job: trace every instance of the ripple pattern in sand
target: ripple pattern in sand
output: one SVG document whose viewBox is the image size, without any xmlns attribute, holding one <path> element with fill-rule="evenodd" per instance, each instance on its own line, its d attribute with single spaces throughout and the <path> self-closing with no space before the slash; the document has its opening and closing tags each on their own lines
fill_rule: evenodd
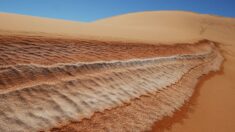
<svg viewBox="0 0 235 132">
<path fill-rule="evenodd" d="M 161 92 L 169 86 L 176 84 L 180 80 L 192 69 L 208 62 L 212 60 L 216 60 L 211 66 L 203 67 L 199 70 L 198 75 L 205 74 L 204 69 L 206 71 L 215 70 L 221 64 L 217 62 L 218 52 L 212 44 L 208 44 L 194 49 L 201 52 L 193 52 L 192 50 L 185 52 L 180 52 L 179 54 L 151 57 L 146 56 L 143 58 L 132 58 L 124 60 L 115 59 L 109 60 L 104 60 L 85 62 L 73 62 L 61 61 L 64 63 L 57 63 L 50 64 L 22 62 L 20 63 L 6 63 L 0 67 L 0 131 L 35 131 L 49 129 L 55 126 L 65 124 L 70 121 L 81 121 L 85 118 L 90 118 L 96 112 L 102 112 L 106 109 L 110 109 L 122 106 L 127 103 L 131 103 L 134 99 L 139 98 L 144 95 L 148 96 L 156 92 Z M 182 100 L 179 104 L 171 107 L 176 108 L 182 105 Z M 218 65 L 213 67 L 214 63 Z"/>
</svg>

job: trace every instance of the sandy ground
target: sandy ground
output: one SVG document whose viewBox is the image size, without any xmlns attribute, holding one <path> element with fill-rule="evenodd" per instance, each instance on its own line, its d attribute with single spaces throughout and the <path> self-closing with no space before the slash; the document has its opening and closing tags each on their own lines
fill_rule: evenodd
<svg viewBox="0 0 235 132">
<path fill-rule="evenodd" d="M 85 39 L 112 41 L 128 43 L 132 42 L 158 44 L 194 43 L 200 40 L 206 39 L 220 43 L 220 48 L 226 60 L 224 62 L 222 74 L 215 74 L 201 84 L 199 90 L 196 90 L 193 101 L 189 102 L 188 107 L 182 109 L 183 112 L 177 112 L 173 117 L 165 121 L 163 124 L 171 124 L 159 126 L 157 123 L 153 131 L 159 130 L 160 128 L 167 131 L 206 131 L 222 131 L 231 132 L 235 130 L 233 125 L 235 121 L 234 113 L 235 109 L 234 97 L 235 87 L 233 81 L 235 77 L 235 48 L 234 44 L 235 36 L 235 19 L 231 18 L 225 18 L 221 17 L 184 12 L 161 11 L 159 12 L 149 12 L 129 14 L 106 19 L 91 23 L 82 23 L 59 20 L 48 19 L 12 14 L 0 14 L 1 21 L 0 24 L 1 35 L 12 35 L 21 34 L 33 36 L 50 36 Z"/>
<path fill-rule="evenodd" d="M 234 56 L 235 51 L 233 46 L 229 46 L 232 52 L 224 53 L 227 60 L 225 62 L 222 71 L 216 74 L 211 77 L 206 79 L 200 86 L 199 90 L 196 94 L 194 99 L 188 107 L 184 112 L 179 114 L 180 116 L 175 119 L 168 119 L 163 123 L 169 125 L 163 125 L 163 127 L 156 124 L 154 131 L 158 131 L 159 127 L 163 128 L 167 132 L 188 132 L 186 131 L 197 132 L 199 131 L 204 132 L 210 131 L 215 132 L 220 132 L 224 131 L 229 132 L 233 132 L 235 129 L 234 123 L 235 119 L 235 115 L 233 111 L 235 110 L 234 96 L 235 92 L 235 83 L 233 83 L 233 78 L 235 77 L 234 72 L 235 74 L 234 67 L 235 63 Z"/>
</svg>

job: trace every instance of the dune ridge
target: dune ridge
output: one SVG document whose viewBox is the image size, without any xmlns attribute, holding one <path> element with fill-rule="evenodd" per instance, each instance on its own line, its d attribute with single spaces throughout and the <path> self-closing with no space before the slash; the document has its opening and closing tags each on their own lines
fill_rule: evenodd
<svg viewBox="0 0 235 132">
<path fill-rule="evenodd" d="M 188 72 L 177 82 L 165 88 L 160 91 L 151 93 L 151 95 L 146 96 L 142 96 L 138 99 L 133 100 L 130 104 L 124 106 L 109 110 L 107 110 L 103 113 L 96 113 L 89 119 L 82 120 L 81 122 L 71 122 L 65 125 L 51 129 L 50 131 L 55 132 L 80 131 L 92 132 L 99 131 L 112 131 L 116 132 L 121 131 L 151 131 L 152 129 L 153 122 L 157 122 L 161 120 L 164 116 L 171 116 L 174 114 L 175 110 L 179 110 L 182 106 L 182 105 L 186 103 L 192 95 L 194 91 L 194 87 L 197 85 L 198 79 L 202 74 L 206 74 L 211 71 L 208 67 L 210 66 L 214 67 L 212 71 L 218 71 L 220 66 L 223 58 L 218 57 L 221 58 L 217 60 L 216 63 L 211 62 L 207 64 L 203 63 L 203 64 L 193 68 Z M 117 124 L 112 124 L 113 121 Z"/>
<path fill-rule="evenodd" d="M 54 82 L 56 80 L 66 80 L 70 79 L 75 78 L 76 75 L 81 74 L 85 75 L 86 74 L 91 74 L 103 72 L 103 71 L 108 72 L 112 70 L 118 70 L 127 69 L 127 70 L 150 66 L 156 63 L 163 63 L 169 61 L 186 60 L 201 59 L 211 54 L 210 51 L 204 53 L 190 54 L 186 54 L 174 56 L 162 57 L 143 59 L 133 59 L 125 61 L 116 61 L 114 60 L 110 61 L 83 63 L 82 62 L 73 64 L 69 63 L 68 64 L 64 63 L 51 65 L 27 64 L 18 64 L 14 66 L 6 66 L 0 67 L 1 71 L 0 72 L 1 73 L 0 78 L 1 78 L 0 89 L 4 87 L 3 91 L 6 92 L 8 88 L 8 87 L 9 86 L 3 84 L 8 84 L 12 87 L 17 87 L 18 89 L 22 83 L 24 85 L 28 83 L 26 82 L 32 83 L 37 82 L 37 84 L 41 81 L 43 82 L 47 80 L 50 84 Z M 15 77 L 11 80 L 16 80 L 13 82 L 7 77 L 10 77 L 8 76 Z M 23 83 L 21 79 L 25 81 Z M 21 81 L 22 82 L 17 82 L 17 81 Z M 31 81 L 27 80 L 30 79 Z"/>
</svg>

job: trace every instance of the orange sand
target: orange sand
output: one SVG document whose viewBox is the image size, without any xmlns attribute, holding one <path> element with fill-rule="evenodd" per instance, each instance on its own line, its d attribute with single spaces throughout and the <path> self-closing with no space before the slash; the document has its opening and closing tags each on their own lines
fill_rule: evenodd
<svg viewBox="0 0 235 132">
<path fill-rule="evenodd" d="M 191 103 L 190 109 L 185 111 L 187 113 L 182 113 L 184 114 L 177 119 L 181 119 L 168 125 L 169 130 L 164 130 L 167 132 L 209 132 L 207 131 L 216 132 L 233 132 L 235 129 L 234 123 L 235 121 L 235 113 L 234 115 L 235 107 L 234 99 L 235 91 L 235 83 L 233 83 L 235 76 L 235 72 L 234 68 L 235 64 L 234 53 L 231 55 L 225 53 L 226 60 L 223 67 L 224 67 L 220 74 L 215 74 L 211 77 L 206 79 L 200 86 L 199 90 L 196 94 L 196 96 Z M 154 131 L 158 131 L 157 126 L 157 123 Z M 231 47 L 231 50 L 235 51 L 233 47 Z"/>
<path fill-rule="evenodd" d="M 235 119 L 235 101 L 235 83 L 233 82 L 235 77 L 235 29 L 235 18 L 225 18 L 216 16 L 204 15 L 193 13 L 173 11 L 161 11 L 159 12 L 148 12 L 129 14 L 106 19 L 91 23 L 82 23 L 59 20 L 39 18 L 27 16 L 23 16 L 14 14 L 0 14 L 0 35 L 17 35 L 21 34 L 35 36 L 47 36 L 86 39 L 112 41 L 132 42 L 158 44 L 192 43 L 205 39 L 212 41 L 219 42 L 219 45 L 226 60 L 224 63 L 223 74 L 217 74 L 203 82 L 200 88 L 198 88 L 191 102 L 194 105 L 190 105 L 190 110 L 185 106 L 183 114 L 179 114 L 184 116 L 177 116 L 178 112 L 177 111 L 175 116 L 178 119 L 170 118 L 170 123 L 167 121 L 163 122 L 163 127 L 159 127 L 157 123 L 155 128 L 162 128 L 167 127 L 166 131 L 173 132 L 178 132 L 198 131 L 205 132 L 209 131 L 222 132 L 220 131 L 233 132 L 235 129 L 234 125 Z M 177 122 L 182 120 L 182 123 Z"/>
</svg>

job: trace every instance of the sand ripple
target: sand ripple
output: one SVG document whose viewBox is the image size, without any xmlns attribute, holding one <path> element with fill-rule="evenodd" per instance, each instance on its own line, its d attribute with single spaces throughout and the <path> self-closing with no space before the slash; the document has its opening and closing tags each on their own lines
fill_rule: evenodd
<svg viewBox="0 0 235 132">
<path fill-rule="evenodd" d="M 23 45 L 31 46 L 30 50 L 25 49 L 25 52 L 17 53 L 18 49 L 12 52 L 12 49 L 21 48 L 22 41 L 14 40 L 16 42 L 0 46 L 4 56 L 0 57 L 4 62 L 2 61 L 0 69 L 0 131 L 31 131 L 46 130 L 56 126 L 65 125 L 72 121 L 78 122 L 76 130 L 92 131 L 111 130 L 109 129 L 126 131 L 137 130 L 147 130 L 153 122 L 159 120 L 164 116 L 172 114 L 174 110 L 180 108 L 191 95 L 198 78 L 202 75 L 214 70 L 218 70 L 223 59 L 214 44 L 205 43 L 192 46 L 180 47 L 174 46 L 163 48 L 165 46 L 152 46 L 150 53 L 144 53 L 145 49 L 140 55 L 141 47 L 134 45 L 128 47 L 120 58 L 118 51 L 124 49 L 114 50 L 112 57 L 104 57 L 112 52 L 112 48 L 118 47 L 107 44 L 111 48 L 99 51 L 92 50 L 101 46 L 94 42 L 90 45 L 94 48 L 88 48 L 89 44 L 85 46 L 85 49 L 80 46 L 79 51 L 72 52 L 78 48 L 69 48 L 63 47 L 65 50 L 55 49 L 59 46 L 54 44 L 52 51 L 55 55 L 55 61 L 50 62 L 47 55 L 52 53 L 44 54 L 43 50 L 34 50 L 41 52 L 35 53 L 41 61 L 33 60 L 28 53 L 32 51 L 32 45 L 35 41 L 30 41 Z M 95 58 L 85 62 L 79 58 L 89 58 L 91 51 Z M 117 124 L 115 127 L 107 123 L 113 117 Z M 24 57 L 29 61 L 23 61 L 24 59 L 15 57 L 16 53 Z M 46 50 L 50 45 L 51 41 L 47 40 L 47 45 L 43 45 Z M 124 119 L 128 120 L 127 127 L 120 121 Z M 140 117 L 145 117 L 141 122 L 134 122 Z M 80 50 L 84 52 L 82 56 L 77 55 Z M 103 112 L 104 115 L 100 114 L 96 115 L 95 112 Z M 135 114 L 135 116 L 127 111 L 142 114 Z M 124 56 L 129 56 L 130 52 L 134 52 L 129 58 Z M 155 95 L 154 98 L 149 99 L 147 97 Z M 155 118 L 147 116 L 155 114 Z M 107 115 L 107 120 L 101 118 Z M 84 117 L 91 120 L 84 121 Z M 65 56 L 67 59 L 59 60 Z M 69 41 L 63 41 L 66 45 Z M 6 56 L 10 58 L 8 63 Z M 150 105 L 149 101 L 156 105 Z M 167 49 L 170 51 L 162 52 Z M 141 100 L 136 101 L 137 97 Z M 106 112 L 107 108 L 111 111 Z M 99 123 L 101 125 L 93 125 Z M 174 48 L 179 50 L 174 51 Z M 145 95 L 146 99 L 142 97 Z M 60 51 L 60 53 L 55 52 Z"/>
</svg>

